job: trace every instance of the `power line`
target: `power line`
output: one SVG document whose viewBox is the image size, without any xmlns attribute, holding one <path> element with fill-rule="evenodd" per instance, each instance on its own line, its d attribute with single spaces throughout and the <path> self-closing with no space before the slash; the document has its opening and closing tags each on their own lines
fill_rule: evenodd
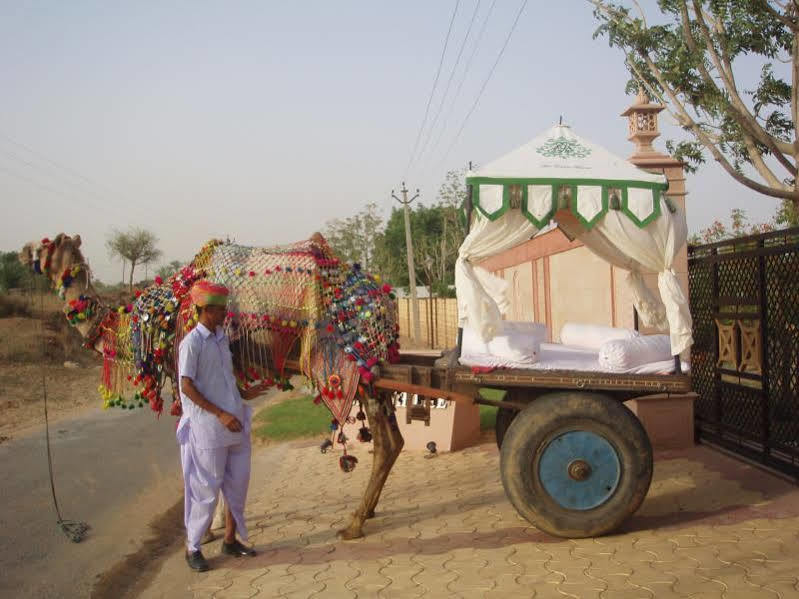
<svg viewBox="0 0 799 599">
<path fill-rule="evenodd" d="M 39 188 L 45 191 L 71 201 L 76 201 L 85 203 L 88 207 L 99 210 L 104 210 L 110 213 L 110 211 L 102 206 L 94 204 L 85 199 L 66 194 L 62 191 L 52 187 L 42 184 L 35 180 L 8 169 L 1 165 L 0 166 L 0 171 L 26 182 Z"/>
<path fill-rule="evenodd" d="M 120 214 L 102 202 L 98 203 L 92 201 L 87 198 L 87 193 L 80 190 L 66 190 L 42 184 L 34 179 L 7 168 L 7 165 L 0 164 L 0 172 L 23 181 L 44 191 L 55 195 L 71 202 L 77 202 L 89 208 L 106 213 L 109 217 L 119 218 Z M 134 215 L 144 219 L 144 214 L 137 209 Z"/>
<path fill-rule="evenodd" d="M 427 103 L 424 116 L 408 163 L 405 170 L 406 175 L 415 157 L 417 148 L 429 114 L 429 109 L 436 89 L 440 74 L 453 25 L 458 9 L 460 0 L 456 0 L 455 5 L 449 26 L 437 71 L 433 85 Z"/>
<path fill-rule="evenodd" d="M 493 65 L 480 90 L 471 108 L 464 119 L 455 137 L 446 152 L 440 163 L 445 161 L 454 147 L 470 118 L 476 108 L 483 93 L 492 77 L 495 70 L 500 61 L 516 27 L 523 11 L 527 4 L 528 0 L 523 0 L 519 10 L 506 39 Z"/>
<path fill-rule="evenodd" d="M 65 172 L 69 174 L 74 178 L 80 179 L 84 185 L 87 184 L 102 189 L 104 194 L 111 193 L 115 195 L 121 195 L 116 191 L 89 178 L 72 168 L 59 163 L 49 158 L 40 152 L 12 138 L 4 133 L 0 132 L 0 136 L 17 147 L 21 148 L 57 169 Z"/>
<path fill-rule="evenodd" d="M 430 152 L 430 155 L 434 155 L 437 148 L 444 136 L 451 109 L 455 106 L 460 95 L 461 90 L 465 82 L 471 65 L 479 47 L 488 24 L 491 15 L 496 4 L 497 0 L 493 0 L 486 15 L 473 47 L 470 55 L 466 63 L 463 74 L 460 80 L 452 101 L 445 117 L 443 124 Z"/>
<path fill-rule="evenodd" d="M 58 189 L 44 185 L 35 180 L 20 174 L 5 167 L 0 169 L 8 175 L 18 178 L 43 190 L 71 200 L 81 202 L 93 209 L 104 211 L 108 214 L 117 217 L 118 213 L 107 207 L 105 202 L 108 195 L 120 197 L 119 193 L 107 187 L 93 181 L 72 168 L 62 165 L 38 152 L 30 147 L 15 140 L 0 132 L 0 136 L 33 155 L 55 168 L 68 173 L 74 178 L 82 179 L 86 183 L 77 183 L 61 175 L 61 181 L 55 181 L 60 188 L 66 184 L 70 186 L 69 190 Z M 2 154 L 16 161 L 25 165 L 39 174 L 44 173 L 45 177 L 56 179 L 52 172 L 45 171 L 41 166 L 22 157 L 18 154 L 7 149 L 2 149 Z M 144 214 L 134 202 L 135 209 L 130 210 L 130 202 L 127 209 L 144 218 Z M 99 205 L 85 197 L 90 195 L 101 201 Z M 103 187 L 108 190 L 101 193 Z M 67 193 L 79 195 L 65 195 Z"/>
<path fill-rule="evenodd" d="M 8 150 L 1 150 L 3 155 L 38 171 L 41 167 L 36 164 L 31 162 Z M 77 188 L 80 190 L 76 193 L 86 194 L 87 192 L 97 196 L 97 191 L 91 189 L 87 190 L 83 188 Z M 71 181 L 65 181 L 71 186 L 75 186 L 75 183 Z M 38 182 L 37 185 L 42 186 Z M 11 171 L 6 170 L 7 173 Z M 29 182 L 33 182 L 30 179 Z"/>
<path fill-rule="evenodd" d="M 427 135 L 419 153 L 420 161 L 429 143 L 448 95 L 453 80 L 458 67 L 469 36 L 471 32 L 475 19 L 479 10 L 481 0 L 477 0 L 473 14 L 457 55 L 436 113 L 432 121 Z"/>
</svg>

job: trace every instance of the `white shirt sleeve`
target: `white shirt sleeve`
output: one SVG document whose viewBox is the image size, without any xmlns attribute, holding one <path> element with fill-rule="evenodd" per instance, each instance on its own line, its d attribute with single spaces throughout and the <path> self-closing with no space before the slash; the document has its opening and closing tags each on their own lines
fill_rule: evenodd
<svg viewBox="0 0 799 599">
<path fill-rule="evenodd" d="M 196 380 L 200 352 L 200 348 L 195 335 L 185 337 L 181 343 L 179 349 L 178 372 L 179 378 L 186 377 Z"/>
</svg>

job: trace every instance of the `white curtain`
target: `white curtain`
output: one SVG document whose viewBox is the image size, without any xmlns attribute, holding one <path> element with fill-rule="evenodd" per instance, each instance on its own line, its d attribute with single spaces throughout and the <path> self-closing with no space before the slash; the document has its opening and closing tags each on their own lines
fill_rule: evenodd
<svg viewBox="0 0 799 599">
<path fill-rule="evenodd" d="M 687 225 L 684 211 L 677 204 L 673 205 L 676 211 L 672 214 L 664 200 L 660 199 L 660 216 L 642 229 L 620 210 L 609 210 L 602 219 L 589 231 L 582 229 L 570 232 L 584 243 L 588 249 L 606 261 L 629 272 L 627 280 L 632 292 L 634 304 L 644 325 L 669 332 L 673 356 L 677 355 L 692 345 L 692 321 L 688 304 L 672 266 L 676 255 L 687 240 Z M 645 285 L 642 276 L 644 272 L 657 273 L 660 299 L 656 298 Z M 649 190 L 631 188 L 629 192 L 631 205 L 636 194 L 652 194 Z"/>
<path fill-rule="evenodd" d="M 692 345 L 692 322 L 688 304 L 672 266 L 677 253 L 687 240 L 687 225 L 684 212 L 678 205 L 672 214 L 664 200 L 660 199 L 661 215 L 642 229 L 620 210 L 611 210 L 587 232 L 582 226 L 568 233 L 582 240 L 590 250 L 611 264 L 629 271 L 627 281 L 632 291 L 634 304 L 644 325 L 669 331 L 672 354 L 677 355 Z M 495 222 L 484 218 L 476 218 L 471 230 L 461 247 L 455 267 L 455 277 L 460 327 L 468 323 L 487 342 L 497 333 L 502 316 L 508 310 L 507 283 L 473 263 L 513 247 L 529 239 L 537 232 L 537 228 L 526 219 L 520 210 L 511 208 Z M 660 299 L 656 298 L 645 285 L 642 276 L 643 271 L 657 273 Z M 649 190 L 629 188 L 630 205 L 645 198 L 636 198 L 636 194 L 652 194 Z"/>
<path fill-rule="evenodd" d="M 507 282 L 493 275 L 484 269 L 474 265 L 475 262 L 516 246 L 532 237 L 539 230 L 517 209 L 509 209 L 504 215 L 494 221 L 481 216 L 474 219 L 469 234 L 461 245 L 455 267 L 455 282 L 458 305 L 459 326 L 463 327 L 468 323 L 486 343 L 497 334 L 504 313 L 509 309 L 510 305 L 507 295 Z"/>
</svg>

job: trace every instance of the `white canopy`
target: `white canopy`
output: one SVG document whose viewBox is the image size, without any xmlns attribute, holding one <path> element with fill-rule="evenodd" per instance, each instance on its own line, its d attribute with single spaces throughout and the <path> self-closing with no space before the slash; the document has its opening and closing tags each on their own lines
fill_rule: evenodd
<svg viewBox="0 0 799 599">
<path fill-rule="evenodd" d="M 593 252 L 612 264 L 630 271 L 627 280 L 632 289 L 635 306 L 644 325 L 669 330 L 673 354 L 677 355 L 693 343 L 688 305 L 672 267 L 675 256 L 688 237 L 684 211 L 663 194 L 667 187 L 665 176 L 642 170 L 602 148 L 577 136 L 566 125 L 558 125 L 518 149 L 467 175 L 467 181 L 472 187 L 472 198 L 475 214 L 469 234 L 461 246 L 455 272 L 460 324 L 475 328 L 486 341 L 494 337 L 502 314 L 509 308 L 506 283 L 474 263 L 526 241 L 553 219 L 568 236 L 579 239 Z M 658 272 L 658 287 L 662 301 L 654 297 L 643 283 L 642 272 Z"/>
</svg>

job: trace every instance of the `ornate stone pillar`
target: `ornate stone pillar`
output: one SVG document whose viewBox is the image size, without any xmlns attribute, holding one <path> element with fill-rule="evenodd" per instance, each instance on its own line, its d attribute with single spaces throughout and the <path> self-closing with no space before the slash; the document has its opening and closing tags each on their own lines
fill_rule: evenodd
<svg viewBox="0 0 799 599">
<path fill-rule="evenodd" d="M 653 142 L 660 134 L 658 124 L 658 114 L 664 109 L 662 105 L 650 102 L 643 88 L 639 88 L 635 102 L 620 115 L 628 117 L 629 134 L 628 139 L 635 144 L 635 150 L 628 160 L 633 164 L 648 171 L 665 174 L 670 186 L 666 194 L 674 203 L 685 209 L 685 197 L 687 193 L 685 185 L 685 173 L 682 162 L 653 148 Z M 688 281 L 687 248 L 684 246 L 677 255 L 674 266 L 684 292 L 688 298 Z M 657 293 L 657 275 L 645 275 L 646 284 Z"/>
</svg>

